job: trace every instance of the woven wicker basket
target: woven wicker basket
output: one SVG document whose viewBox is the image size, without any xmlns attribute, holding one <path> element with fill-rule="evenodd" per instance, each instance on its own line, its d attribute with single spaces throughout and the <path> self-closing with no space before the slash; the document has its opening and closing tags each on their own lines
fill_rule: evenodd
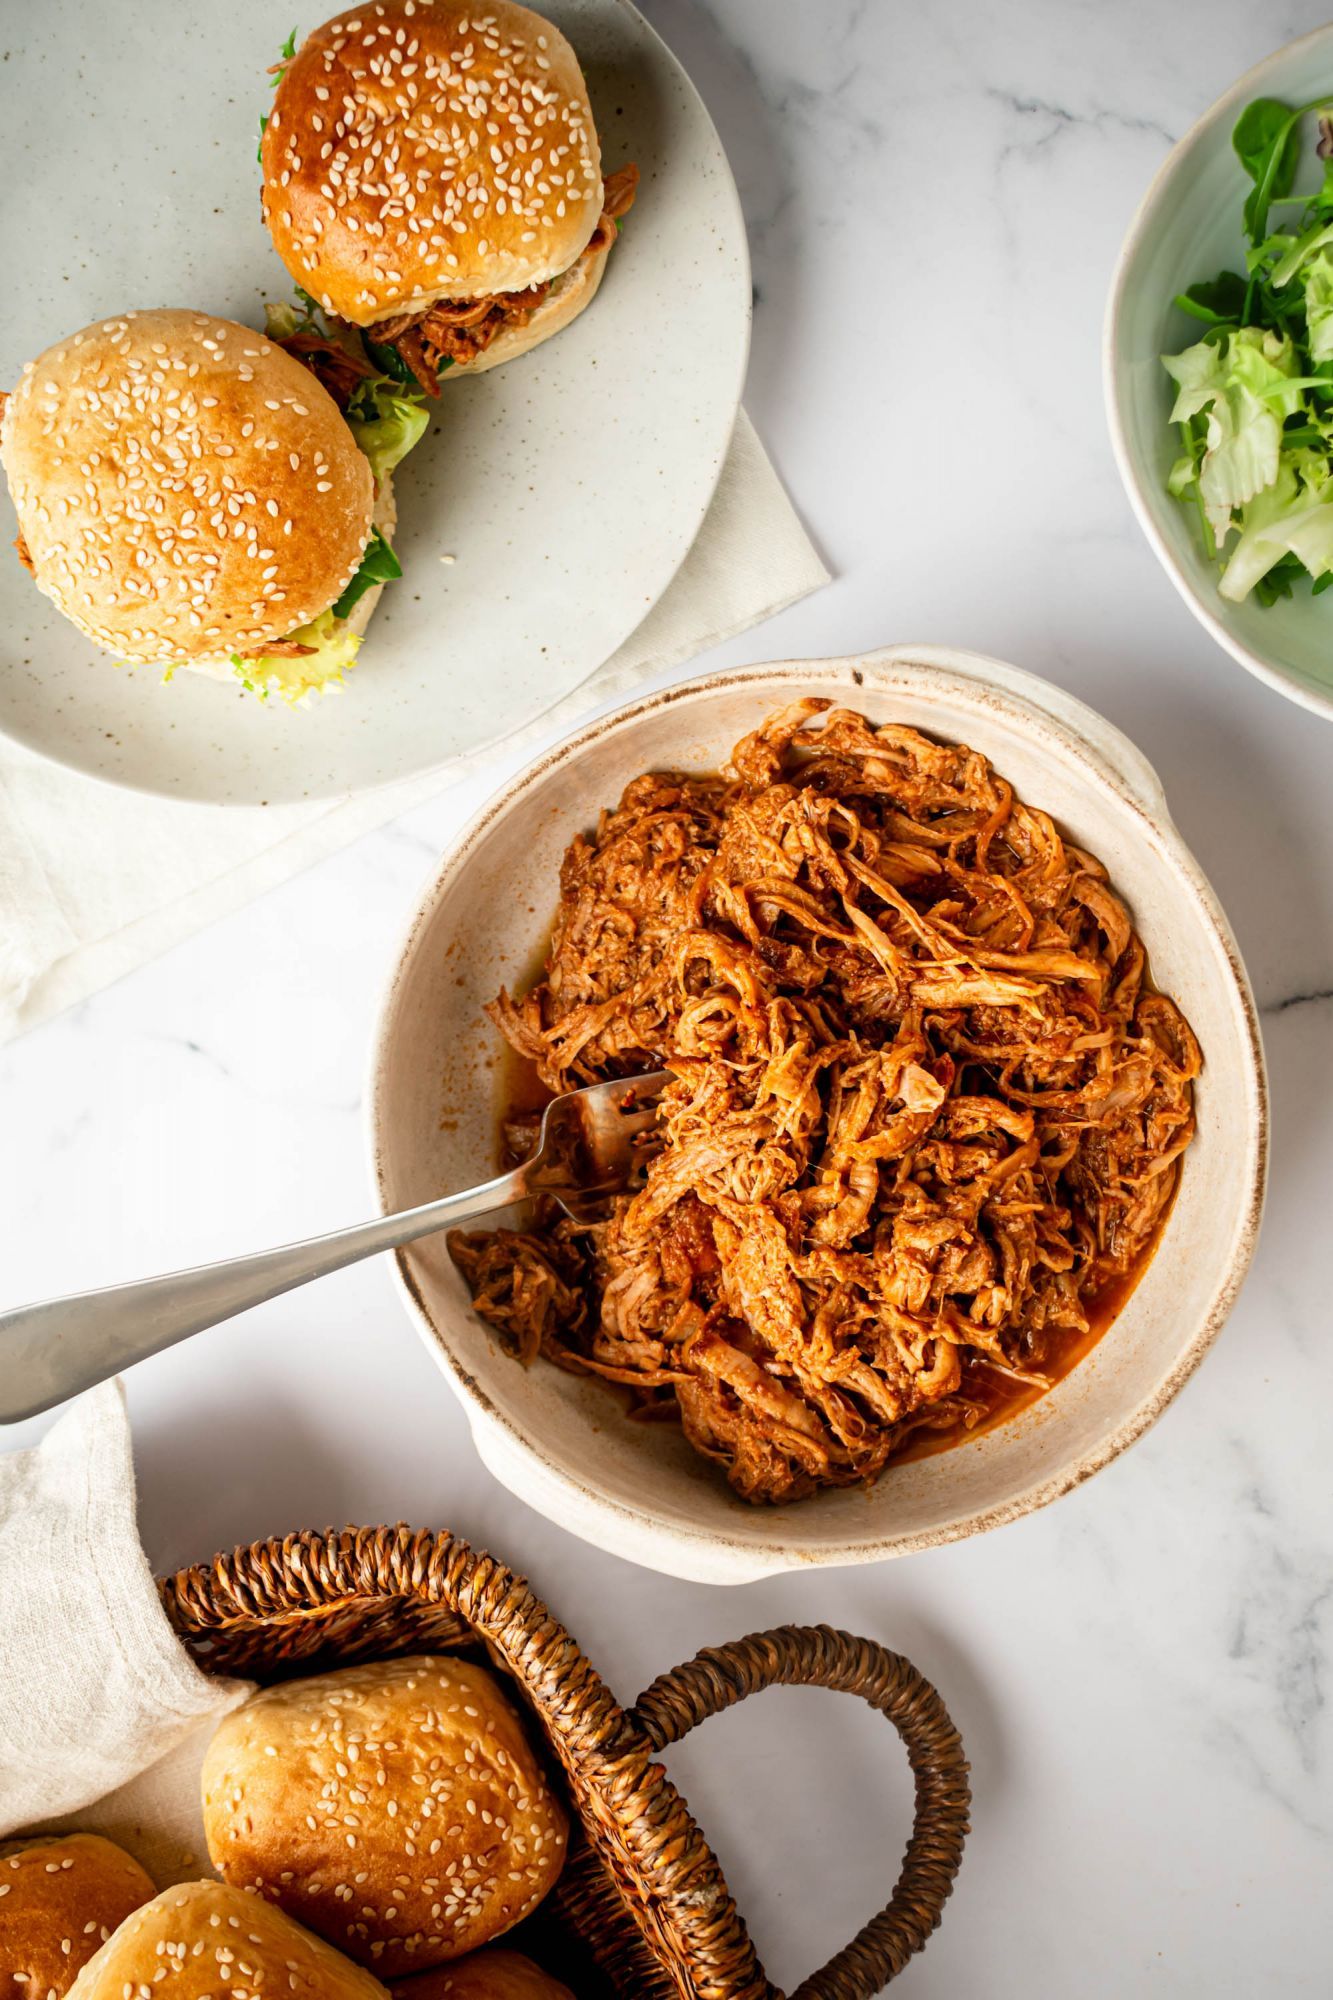
<svg viewBox="0 0 1333 2000">
<path fill-rule="evenodd" d="M 935 1690 L 904 1660 L 866 1641 L 823 1627 L 784 1627 L 709 1650 L 658 1678 L 628 1711 L 619 1706 L 579 1647 L 520 1578 L 452 1536 L 399 1528 L 302 1534 L 242 1549 L 164 1580 L 160 1587 L 169 1618 L 204 1669 L 266 1680 L 406 1651 L 479 1648 L 517 1684 L 564 1773 L 579 1832 L 560 1883 L 533 1921 L 538 1952 L 588 2000 L 783 2000 L 764 1973 L 711 1849 L 655 1756 L 701 1721 L 773 1683 L 817 1685 L 859 1695 L 889 1718 L 904 1740 L 916 1780 L 916 1821 L 893 1896 L 850 1945 L 798 1988 L 792 2000 L 870 2000 L 920 1949 L 936 1926 L 960 1862 L 969 1805 L 967 1768 L 957 1733 Z"/>
</svg>

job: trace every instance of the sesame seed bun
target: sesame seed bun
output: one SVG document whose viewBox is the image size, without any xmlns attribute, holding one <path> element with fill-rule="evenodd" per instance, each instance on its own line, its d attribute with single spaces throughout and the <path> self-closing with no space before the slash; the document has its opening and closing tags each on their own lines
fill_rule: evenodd
<svg viewBox="0 0 1333 2000">
<path fill-rule="evenodd" d="M 361 1666 L 265 1689 L 223 1721 L 203 1766 L 203 1821 L 213 1866 L 231 1883 L 256 1889 L 361 1963 L 388 1977 L 450 1961 L 502 1935 L 532 1910 L 555 1882 L 568 1838 L 565 1814 L 547 1784 L 515 1712 L 489 1672 L 449 1657 L 415 1657 Z"/>
<path fill-rule="evenodd" d="M 519 1953 L 500 1948 L 486 1950 L 392 1986 L 393 2000 L 575 2000 L 569 1989 Z"/>
<path fill-rule="evenodd" d="M 0 1844 L 0 1992 L 9 1992 L 1 1975 L 8 1974 L 22 2000 L 63 2000 L 81 1970 L 124 1919 L 155 1894 L 153 1883 L 136 1861 L 113 1843 L 92 1834 L 46 1835 Z"/>
<path fill-rule="evenodd" d="M 544 284 L 571 266 L 594 233 L 602 202 L 600 149 L 585 84 L 574 52 L 555 26 L 510 0 L 376 0 L 340 15 L 310 36 L 285 68 L 262 139 L 263 207 L 277 250 L 293 277 L 328 310 L 359 326 L 442 299 L 472 298 Z"/>
<path fill-rule="evenodd" d="M 372 513 L 373 525 L 391 542 L 396 529 L 397 513 L 392 472 L 386 472 L 376 488 Z M 235 662 L 231 654 L 221 653 L 184 662 L 189 671 L 236 685 L 238 680 Z M 386 585 L 381 583 L 373 586 L 360 597 L 345 620 L 346 629 L 363 638 Z"/>
<path fill-rule="evenodd" d="M 590 305 L 601 283 L 612 245 L 580 257 L 572 270 L 560 279 L 524 326 L 507 326 L 474 360 L 456 361 L 440 377 L 443 384 L 458 376 L 471 376 L 518 358 L 565 328 Z"/>
<path fill-rule="evenodd" d="M 168 664 L 274 641 L 329 608 L 355 572 L 370 534 L 373 493 L 372 471 L 331 397 L 305 367 L 258 332 L 190 310 L 159 309 L 125 314 L 74 333 L 27 366 L 4 408 L 0 452 L 38 587 L 94 642 L 126 660 Z"/>
<path fill-rule="evenodd" d="M 388 2000 L 380 1982 L 262 1900 L 214 1881 L 201 1881 L 166 1890 L 129 1917 L 80 1972 L 69 2000 L 124 2000 L 161 1992 L 172 2000 L 296 2000 Z"/>
</svg>

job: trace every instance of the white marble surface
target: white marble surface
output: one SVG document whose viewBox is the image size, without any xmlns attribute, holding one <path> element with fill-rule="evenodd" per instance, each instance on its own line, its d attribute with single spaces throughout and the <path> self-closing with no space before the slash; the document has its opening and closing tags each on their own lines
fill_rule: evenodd
<svg viewBox="0 0 1333 2000">
<path fill-rule="evenodd" d="M 1100 406 L 1098 337 L 1109 267 L 1136 200 L 1172 138 L 1252 60 L 1323 19 L 1313 0 L 1256 9 L 1242 1 L 961 0 L 923 9 L 869 0 L 650 0 L 646 10 L 697 76 L 727 143 L 746 199 L 759 297 L 748 406 L 839 579 L 830 590 L 700 664 L 849 651 L 900 638 L 971 644 L 1052 676 L 1104 710 L 1147 748 L 1241 938 L 1264 1013 L 1275 1095 L 1276 1151 L 1268 1224 L 1250 1284 L 1214 1355 L 1146 1442 L 1056 1508 L 987 1539 L 892 1566 L 718 1592 L 661 1581 L 583 1548 L 494 1488 L 478 1466 L 464 1422 L 377 1267 L 348 1272 L 144 1366 L 130 1381 L 149 1555 L 165 1568 L 245 1538 L 330 1521 L 448 1523 L 527 1570 L 624 1696 L 695 1646 L 783 1619 L 827 1619 L 898 1646 L 935 1677 L 962 1726 L 975 1767 L 975 1831 L 942 1932 L 900 1982 L 904 1995 L 1036 1999 L 1327 1994 L 1333 1984 L 1329 1420 L 1333 1362 L 1324 1334 L 1333 1156 L 1333 732 L 1248 679 L 1197 630 L 1136 532 L 1113 469 Z M 1 1056 L 4 1289 L 13 1299 L 138 1273 L 353 1219 L 368 1206 L 359 1096 L 372 1013 L 396 937 L 441 842 L 487 787 L 478 783 L 354 848 Z M 826 1696 L 769 1695 L 674 1755 L 671 1763 L 720 1849 L 774 1978 L 790 1984 L 841 1941 L 886 1889 L 907 1824 L 909 1785 L 881 1725 Z"/>
</svg>

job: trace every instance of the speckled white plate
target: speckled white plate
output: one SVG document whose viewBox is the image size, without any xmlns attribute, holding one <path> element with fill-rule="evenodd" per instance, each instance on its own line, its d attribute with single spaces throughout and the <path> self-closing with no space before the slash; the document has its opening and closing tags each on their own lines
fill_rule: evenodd
<svg viewBox="0 0 1333 2000">
<path fill-rule="evenodd" d="M 385 1210 L 405 1208 L 493 1173 L 505 1074 L 499 1037 L 482 1012 L 501 984 L 520 985 L 539 962 L 555 907 L 558 863 L 568 842 L 645 769 L 716 770 L 739 737 L 784 703 L 809 692 L 982 750 L 1028 802 L 1051 812 L 1066 832 L 1104 861 L 1128 902 L 1162 988 L 1179 1000 L 1201 1041 L 1206 1065 L 1196 1093 L 1197 1131 L 1159 1250 L 1113 1326 L 1081 1364 L 1037 1403 L 992 1431 L 939 1455 L 891 1469 L 872 1490 L 829 1491 L 783 1509 L 749 1508 L 671 1426 L 631 1424 L 603 1388 L 543 1364 L 520 1368 L 478 1318 L 441 1237 L 398 1253 L 399 1284 L 420 1331 L 465 1406 L 479 1453 L 501 1482 L 552 1520 L 599 1546 L 664 1572 L 714 1582 L 746 1581 L 783 1570 L 879 1560 L 978 1533 L 1051 1501 L 1107 1464 L 1154 1421 L 1201 1360 L 1224 1320 L 1253 1253 L 1265 1181 L 1267 1118 L 1263 1057 L 1249 984 L 1222 911 L 1172 822 L 1160 782 L 1142 754 L 1108 722 L 1058 688 L 1000 662 L 941 647 L 902 646 L 854 659 L 784 663 L 710 677 L 650 696 L 590 726 L 511 781 L 454 843 L 409 932 L 381 1016 L 369 1096 L 378 1191 Z"/>
<path fill-rule="evenodd" d="M 16 532 L 7 493 L 0 502 L 0 733 L 100 779 L 166 795 L 225 803 L 279 802 L 347 793 L 426 770 L 499 739 L 568 695 L 629 636 L 669 584 L 704 518 L 731 436 L 749 347 L 750 281 L 743 218 L 720 140 L 689 78 L 627 0 L 546 0 L 542 10 L 567 33 L 585 66 L 608 169 L 636 159 L 644 175 L 639 198 L 589 312 L 528 359 L 469 380 L 446 381 L 431 431 L 396 478 L 404 579 L 385 592 L 360 663 L 341 693 L 295 714 L 189 674 L 161 687 L 156 670 L 118 668 L 59 616 L 4 547 Z M 59 336 L 127 305 L 190 304 L 262 325 L 262 301 L 291 293 L 259 217 L 255 133 L 270 94 L 264 72 L 293 23 L 306 33 L 335 8 L 332 0 L 302 0 L 287 13 L 262 0 L 185 10 L 171 0 L 139 0 L 131 11 L 49 0 L 26 11 L 0 71 L 0 108 L 10 160 L 43 162 L 40 201 L 17 172 L 0 181 L 0 252 L 11 273 L 0 337 L 0 386 Z"/>
</svg>

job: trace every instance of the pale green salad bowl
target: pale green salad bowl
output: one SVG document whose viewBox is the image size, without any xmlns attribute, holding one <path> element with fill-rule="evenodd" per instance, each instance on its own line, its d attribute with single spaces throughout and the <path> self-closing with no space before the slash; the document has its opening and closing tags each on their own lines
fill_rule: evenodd
<svg viewBox="0 0 1333 2000">
<path fill-rule="evenodd" d="M 1232 130 L 1247 104 L 1266 96 L 1297 106 L 1333 92 L 1333 29 L 1330 24 L 1292 43 L 1253 68 L 1213 105 L 1168 156 L 1142 202 L 1120 253 L 1109 298 L 1104 337 L 1104 384 L 1113 447 L 1130 501 L 1159 559 L 1195 616 L 1242 666 L 1288 698 L 1333 719 L 1333 591 L 1313 597 L 1307 584 L 1268 608 L 1253 597 L 1234 604 L 1219 593 L 1220 566 L 1206 554 L 1198 516 L 1168 492 L 1167 479 L 1180 451 L 1179 433 L 1169 419 L 1175 390 L 1160 359 L 1197 341 L 1205 329 L 1173 304 L 1176 295 L 1225 269 L 1246 272 L 1242 208 L 1250 183 L 1232 145 Z M 1319 178 L 1311 133 L 1298 184 Z"/>
</svg>

